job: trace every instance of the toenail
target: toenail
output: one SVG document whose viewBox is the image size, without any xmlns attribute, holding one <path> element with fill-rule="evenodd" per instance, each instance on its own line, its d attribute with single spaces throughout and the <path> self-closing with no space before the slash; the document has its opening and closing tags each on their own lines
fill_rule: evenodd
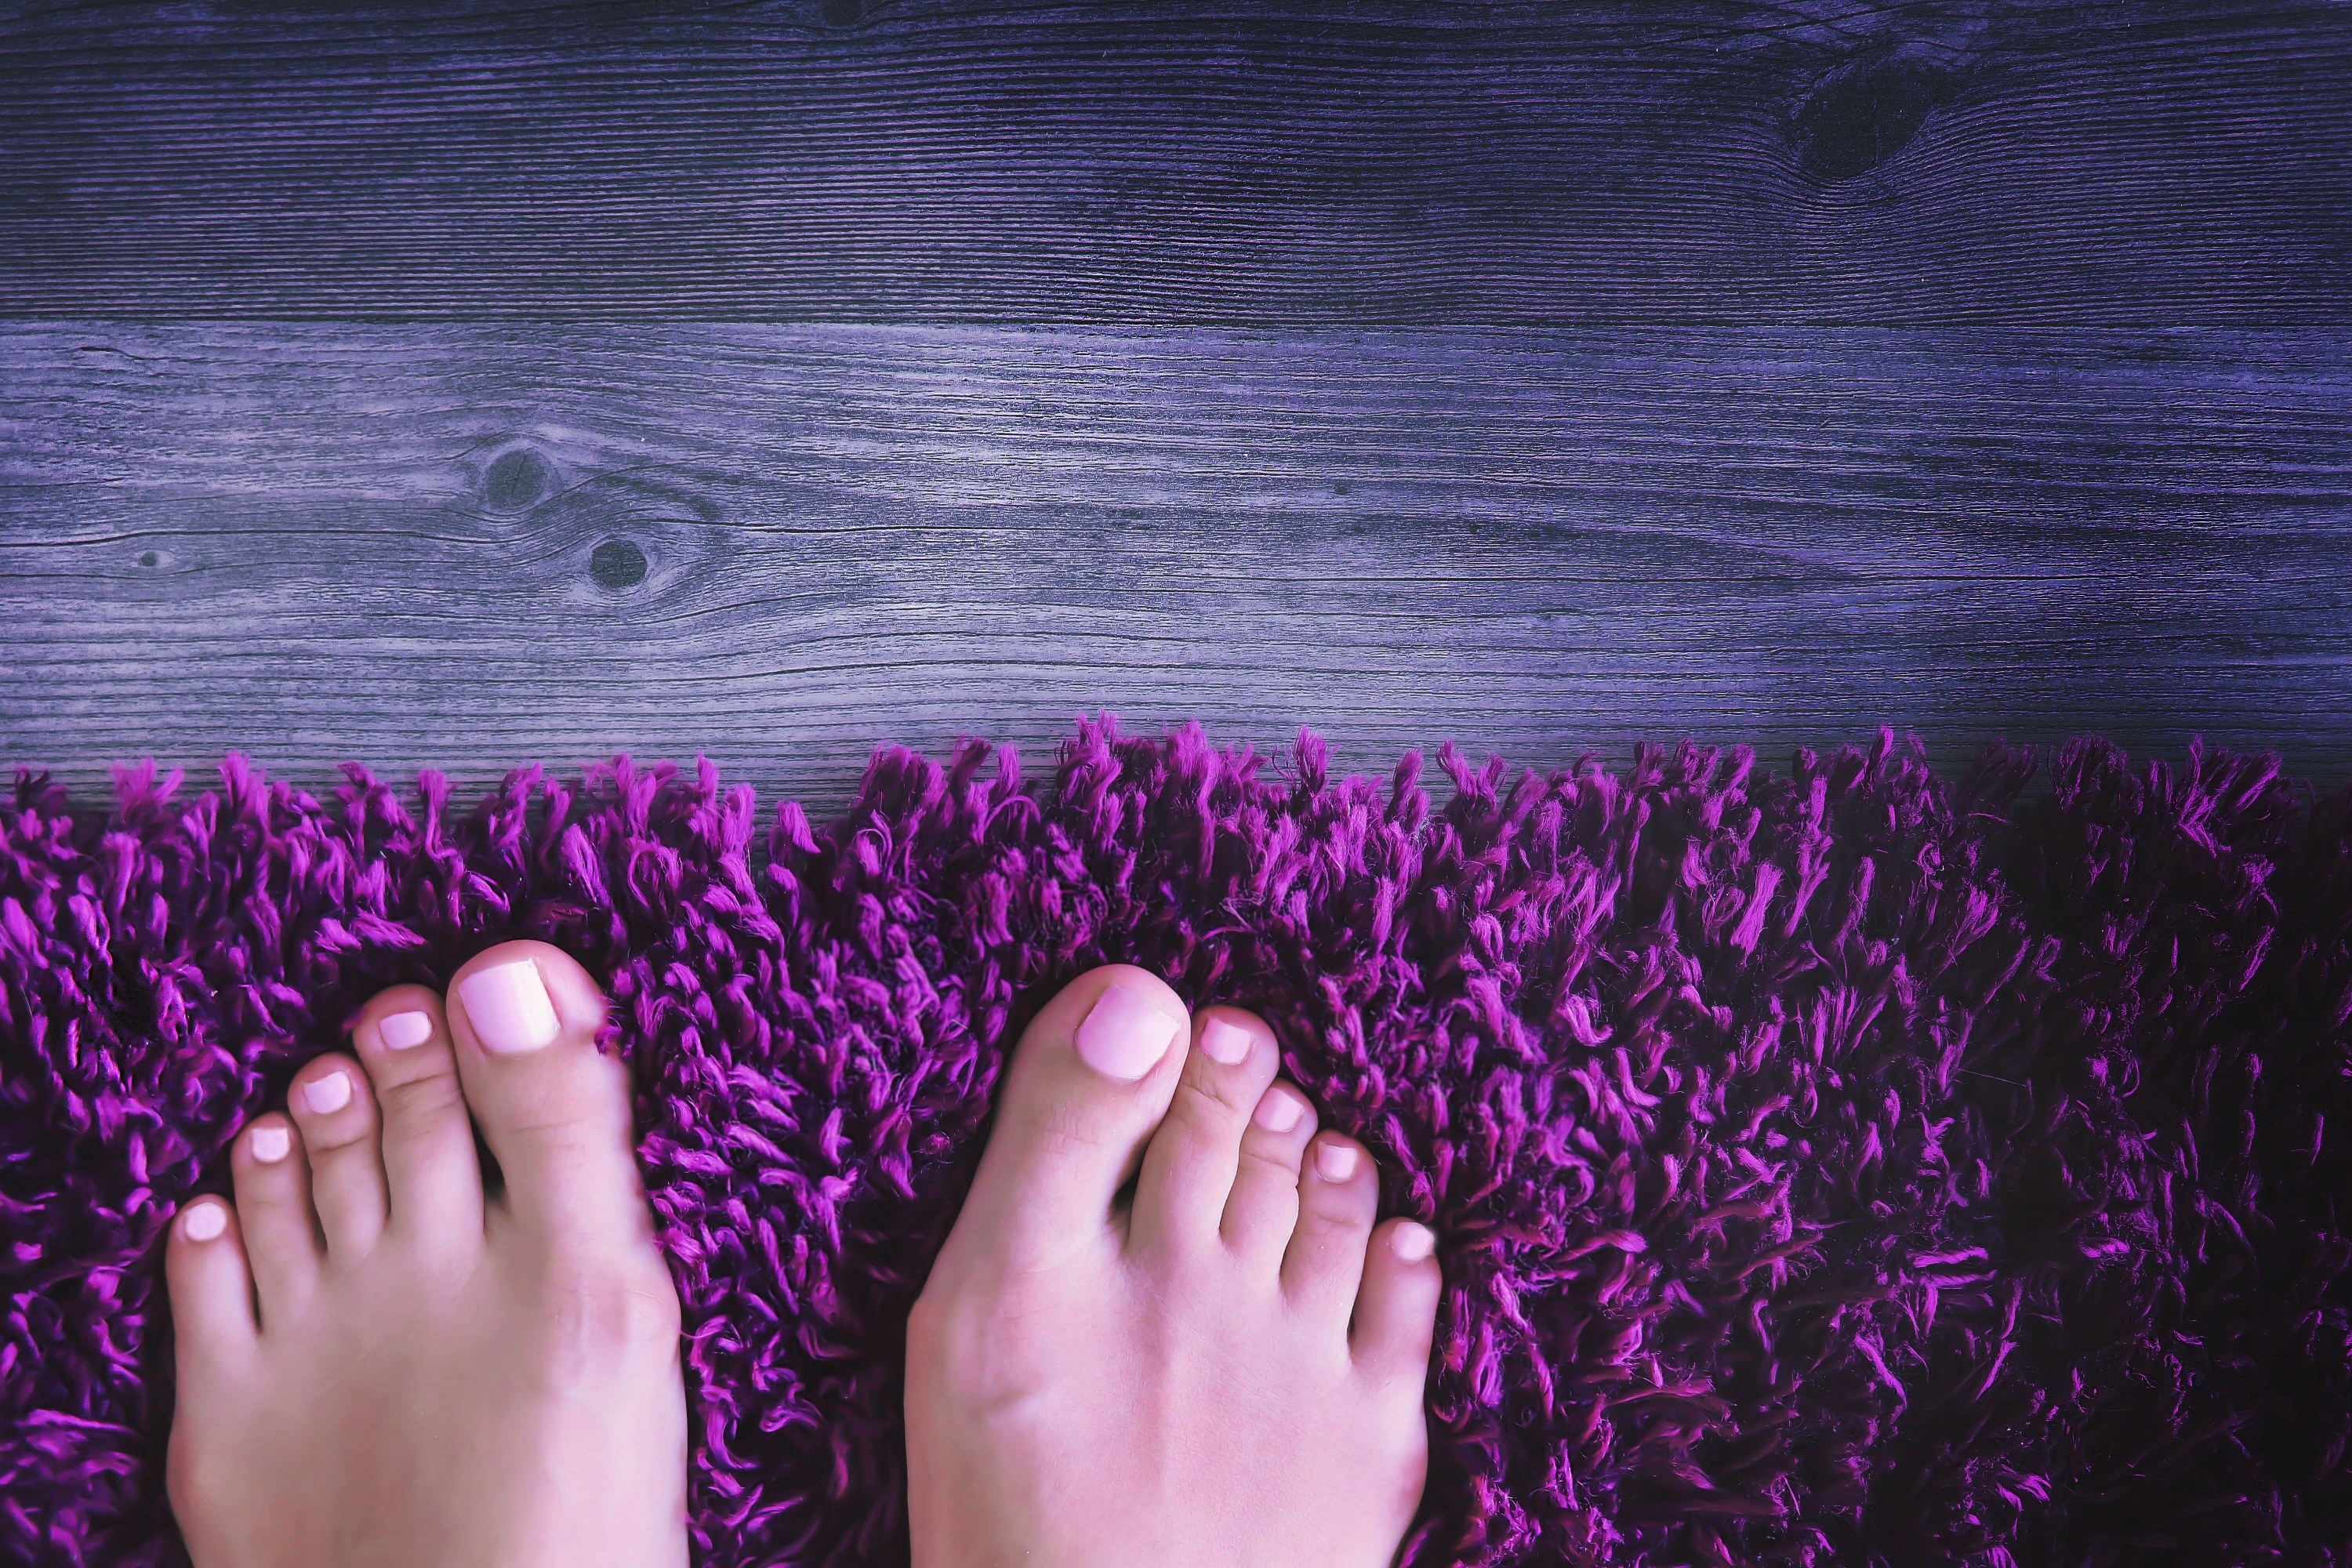
<svg viewBox="0 0 2352 1568">
<path fill-rule="evenodd" d="M 1391 1250 L 1398 1258 L 1408 1263 L 1417 1263 L 1429 1258 L 1434 1250 L 1435 1237 L 1429 1228 L 1414 1222 L 1406 1222 L 1398 1226 L 1392 1233 L 1391 1242 Z"/>
<path fill-rule="evenodd" d="M 533 961 L 524 959 L 478 971 L 462 979 L 457 988 L 467 1014 L 486 1050 L 498 1054 L 514 1054 L 541 1048 L 553 1041 L 561 1026 L 543 981 Z"/>
<path fill-rule="evenodd" d="M 390 1049 L 406 1049 L 423 1044 L 432 1036 L 432 1025 L 429 1016 L 422 1011 L 408 1011 L 389 1015 L 378 1022 L 378 1034 L 383 1045 Z"/>
<path fill-rule="evenodd" d="M 305 1102 L 314 1113 L 326 1114 L 339 1110 L 351 1102 L 352 1096 L 352 1087 L 347 1075 L 341 1071 L 335 1071 L 305 1084 L 303 1090 Z"/>
<path fill-rule="evenodd" d="M 183 1233 L 191 1240 L 201 1242 L 212 1240 L 221 1236 L 226 1228 L 226 1212 L 224 1206 L 216 1203 L 204 1203 L 193 1206 L 186 1211 L 182 1222 Z"/>
<path fill-rule="evenodd" d="M 1354 1174 L 1359 1158 L 1356 1150 L 1347 1144 L 1328 1142 L 1318 1149 L 1316 1158 L 1317 1172 L 1325 1181 L 1332 1183 L 1344 1182 Z"/>
<path fill-rule="evenodd" d="M 1307 1107 L 1302 1100 L 1293 1092 L 1277 1086 L 1270 1089 L 1262 1099 L 1254 1117 L 1259 1126 L 1272 1132 L 1282 1133 L 1295 1129 L 1306 1113 Z"/>
<path fill-rule="evenodd" d="M 1076 1045 L 1080 1057 L 1103 1075 L 1123 1081 L 1137 1081 L 1146 1076 L 1163 1058 L 1182 1025 L 1181 1020 L 1156 1007 L 1141 994 L 1115 982 L 1106 986 L 1076 1033 Z"/>
<path fill-rule="evenodd" d="M 1247 1060 L 1254 1045 L 1254 1038 L 1250 1031 L 1219 1017 L 1212 1020 L 1204 1027 L 1201 1042 L 1202 1050 L 1213 1059 L 1224 1065 L 1235 1065 Z"/>
<path fill-rule="evenodd" d="M 261 1163 L 273 1163 L 284 1159 L 290 1151 L 291 1142 L 289 1131 L 282 1127 L 266 1126 L 255 1129 L 251 1135 L 249 1146 L 254 1158 Z"/>
</svg>

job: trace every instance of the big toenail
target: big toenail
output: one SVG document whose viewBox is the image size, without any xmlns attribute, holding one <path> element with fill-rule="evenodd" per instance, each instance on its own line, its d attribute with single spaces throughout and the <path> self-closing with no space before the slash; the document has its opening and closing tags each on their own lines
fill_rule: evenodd
<svg viewBox="0 0 2352 1568">
<path fill-rule="evenodd" d="M 1306 1104 L 1295 1094 L 1279 1087 L 1270 1088 L 1262 1099 L 1254 1116 L 1259 1127 L 1275 1133 L 1287 1132 L 1297 1126 L 1307 1110 Z"/>
<path fill-rule="evenodd" d="M 1357 1164 L 1357 1152 L 1352 1147 L 1339 1143 L 1325 1143 L 1317 1150 L 1316 1163 L 1318 1173 L 1326 1182 L 1338 1183 L 1346 1181 L 1354 1173 Z"/>
<path fill-rule="evenodd" d="M 314 1113 L 328 1114 L 339 1110 L 351 1102 L 353 1089 L 347 1075 L 339 1070 L 313 1080 L 304 1087 L 303 1092 L 306 1104 Z"/>
<path fill-rule="evenodd" d="M 1434 1250 L 1435 1237 L 1429 1228 L 1414 1222 L 1405 1222 L 1398 1226 L 1391 1234 L 1391 1247 L 1397 1258 L 1409 1263 L 1417 1263 L 1429 1258 Z"/>
<path fill-rule="evenodd" d="M 554 1041 L 561 1026 L 536 963 L 526 959 L 477 971 L 462 979 L 457 988 L 467 1014 L 486 1050 L 498 1054 L 514 1054 L 541 1048 Z"/>
<path fill-rule="evenodd" d="M 1139 1080 L 1161 1060 L 1181 1026 L 1181 1021 L 1157 1007 L 1140 994 L 1114 982 L 1106 986 L 1076 1033 L 1077 1054 L 1097 1070 L 1121 1082 Z"/>
<path fill-rule="evenodd" d="M 204 1203 L 187 1209 L 182 1223 L 184 1234 L 191 1240 L 201 1242 L 212 1240 L 221 1236 L 226 1231 L 227 1219 L 226 1208 L 217 1203 Z"/>
<path fill-rule="evenodd" d="M 425 1043 L 433 1033 L 430 1017 L 422 1011 L 408 1011 L 389 1015 L 378 1022 L 378 1034 L 384 1046 L 392 1049 L 407 1049 Z"/>
<path fill-rule="evenodd" d="M 266 1126 L 254 1130 L 250 1139 L 250 1149 L 255 1159 L 265 1163 L 273 1163 L 284 1159 L 290 1151 L 291 1142 L 289 1132 L 284 1127 Z"/>
<path fill-rule="evenodd" d="M 1223 1019 L 1212 1019 L 1204 1028 L 1201 1042 L 1202 1050 L 1213 1060 L 1225 1065 L 1235 1065 L 1247 1060 L 1255 1042 L 1250 1031 Z"/>
</svg>

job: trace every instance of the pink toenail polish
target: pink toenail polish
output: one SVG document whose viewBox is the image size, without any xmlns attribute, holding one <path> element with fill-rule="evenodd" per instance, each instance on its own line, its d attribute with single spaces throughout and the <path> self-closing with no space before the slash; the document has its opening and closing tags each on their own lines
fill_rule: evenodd
<svg viewBox="0 0 2352 1568">
<path fill-rule="evenodd" d="M 254 1159 L 266 1163 L 273 1163 L 284 1159 L 290 1151 L 290 1134 L 284 1127 L 266 1126 L 255 1130 L 251 1134 L 249 1146 Z"/>
<path fill-rule="evenodd" d="M 485 1050 L 497 1054 L 515 1054 L 541 1048 L 554 1041 L 561 1026 L 536 963 L 525 959 L 478 971 L 465 977 L 457 988 L 465 1010 Z"/>
<path fill-rule="evenodd" d="M 1391 1246 L 1395 1256 L 1403 1262 L 1416 1263 L 1428 1258 L 1434 1251 L 1435 1238 L 1432 1230 L 1417 1223 L 1407 1222 L 1398 1226 L 1391 1234 Z"/>
<path fill-rule="evenodd" d="M 1357 1150 L 1344 1144 L 1327 1142 L 1318 1147 L 1316 1157 L 1317 1172 L 1324 1181 L 1336 1184 L 1346 1181 L 1354 1174 L 1358 1161 Z"/>
<path fill-rule="evenodd" d="M 406 1011 L 387 1016 L 378 1022 L 378 1034 L 383 1045 L 390 1049 L 407 1049 L 425 1043 L 432 1035 L 432 1025 L 429 1016 L 422 1011 Z"/>
<path fill-rule="evenodd" d="M 352 1086 L 347 1075 L 341 1071 L 336 1071 L 305 1084 L 303 1090 L 305 1103 L 314 1113 L 328 1114 L 339 1110 L 350 1103 L 352 1097 Z"/>
<path fill-rule="evenodd" d="M 184 1233 L 189 1239 L 200 1242 L 212 1240 L 221 1236 L 226 1228 L 226 1210 L 218 1203 L 204 1203 L 193 1206 L 186 1211 L 182 1222 Z"/>
<path fill-rule="evenodd" d="M 1256 1109 L 1254 1119 L 1260 1127 L 1274 1133 L 1286 1132 L 1296 1128 L 1306 1113 L 1307 1107 L 1297 1094 L 1278 1086 L 1268 1089 Z"/>
<path fill-rule="evenodd" d="M 1076 1044 L 1079 1056 L 1097 1070 L 1112 1079 L 1129 1082 L 1141 1079 L 1162 1059 L 1182 1025 L 1181 1020 L 1160 1009 L 1133 990 L 1114 983 L 1108 984 L 1076 1032 Z"/>
<path fill-rule="evenodd" d="M 1248 1059 L 1255 1041 L 1250 1031 L 1219 1017 L 1212 1020 L 1204 1027 L 1201 1042 L 1202 1049 L 1213 1059 L 1223 1065 L 1237 1065 Z"/>
</svg>

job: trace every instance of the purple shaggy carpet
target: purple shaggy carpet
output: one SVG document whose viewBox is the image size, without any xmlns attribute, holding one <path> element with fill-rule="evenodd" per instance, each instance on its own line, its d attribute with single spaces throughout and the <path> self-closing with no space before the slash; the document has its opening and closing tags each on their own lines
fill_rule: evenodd
<svg viewBox="0 0 2352 1568">
<path fill-rule="evenodd" d="M 2063 750 L 2029 798 L 2030 757 L 1997 747 L 1955 784 L 1891 740 L 1762 773 L 1745 752 L 1645 752 L 1631 770 L 1509 778 L 1439 754 L 1460 793 L 1433 818 L 1409 755 L 1389 786 L 1330 778 L 1311 736 L 1281 770 L 1187 731 L 1160 741 L 1084 724 L 1033 797 L 1010 756 L 971 742 L 945 767 L 897 749 L 877 755 L 853 811 L 828 833 L 712 776 L 615 763 L 569 787 L 526 769 L 469 813 L 430 774 L 408 798 L 359 771 L 326 803 L 227 762 L 220 792 L 184 801 L 149 771 L 124 775 L 110 812 L 22 777 L 0 834 L 0 1559 L 21 1563 L 175 1562 L 160 1465 L 173 1386 L 157 1242 L 176 1205 L 223 1184 L 226 1142 L 385 983 L 439 979 L 486 942 L 529 932 L 579 952 L 618 1000 L 612 1038 L 637 1069 L 644 1164 L 687 1311 L 698 1561 L 716 1564 L 884 1564 L 904 1557 L 899 1363 L 903 1320 L 973 1165 L 1003 1058 L 1034 1008 L 1076 972 L 1113 958 L 1153 967 L 1192 1000 L 1258 1009 L 1326 1116 L 1380 1153 L 1389 1205 L 1434 1222 L 1449 1281 L 1431 1394 L 1436 1458 L 1415 1563 L 2351 1564 L 2352 795 L 2315 803 L 2265 763 L 2193 752 L 2186 769 L 2137 765 L 2096 742 Z"/>
</svg>

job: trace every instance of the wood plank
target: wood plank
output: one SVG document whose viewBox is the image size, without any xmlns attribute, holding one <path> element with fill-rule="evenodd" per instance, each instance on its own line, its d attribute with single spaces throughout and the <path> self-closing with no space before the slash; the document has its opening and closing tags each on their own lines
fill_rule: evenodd
<svg viewBox="0 0 2352 1568">
<path fill-rule="evenodd" d="M 1870 6 L 1842 0 L 1677 0 L 1673 4 L 1358 4 L 996 5 L 971 0 L 789 0 L 713 7 L 209 6 L 142 3 L 9 7 L 0 21 L 0 315 L 462 317 L 1207 323 L 2346 323 L 2352 287 L 2352 6 L 2237 0 L 1945 0 Z"/>
<path fill-rule="evenodd" d="M 520 760 L 709 753 L 731 774 L 824 806 L 842 802 L 876 742 L 942 749 L 965 731 L 1020 744 L 1037 769 L 1076 714 L 1108 708 L 1136 729 L 1201 718 L 1219 740 L 1282 749 L 1303 723 L 1327 735 L 1341 767 L 1381 769 L 1445 737 L 1540 768 L 1677 738 L 1757 742 L 1767 760 L 1904 725 L 1955 766 L 1994 734 L 2038 742 L 2097 730 L 2137 750 L 2177 753 L 2195 732 L 2337 784 L 2352 772 L 2352 343 L 2329 333 L 1873 331 L 1124 332 L 878 328 L 22 324 L 0 331 L 0 752 L 84 784 L 142 753 L 201 769 L 229 746 L 314 785 L 346 756 L 396 771 L 439 764 L 470 785 Z"/>
</svg>

